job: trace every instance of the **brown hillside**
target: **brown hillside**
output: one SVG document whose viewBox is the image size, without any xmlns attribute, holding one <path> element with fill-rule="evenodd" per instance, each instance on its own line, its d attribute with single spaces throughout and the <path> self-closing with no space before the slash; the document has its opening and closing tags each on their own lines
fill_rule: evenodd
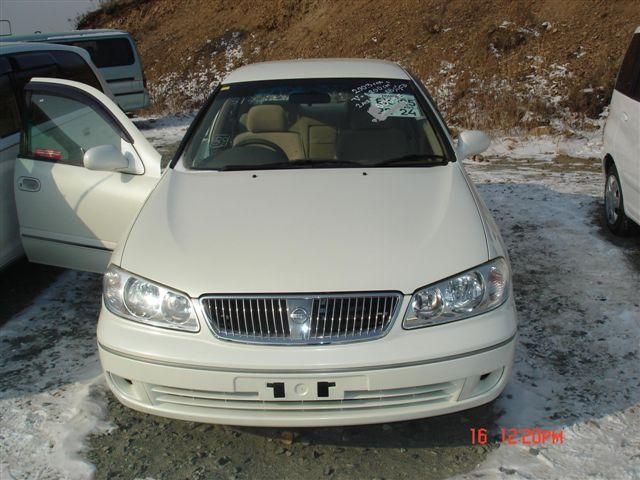
<svg viewBox="0 0 640 480">
<path fill-rule="evenodd" d="M 100 10 L 90 14 L 80 21 L 80 28 L 110 27 L 128 30 L 137 38 L 156 108 L 175 110 L 197 106 L 226 72 L 240 64 L 266 60 L 311 57 L 368 57 L 394 60 L 416 72 L 430 88 L 450 121 L 461 125 L 503 128 L 519 125 L 532 126 L 550 124 L 556 119 L 579 121 L 586 116 L 597 117 L 608 102 L 617 70 L 631 35 L 640 22 L 640 2 L 632 0 L 563 1 L 559 0 L 387 0 L 367 1 L 275 0 L 271 1 L 169 0 L 111 0 Z"/>
</svg>

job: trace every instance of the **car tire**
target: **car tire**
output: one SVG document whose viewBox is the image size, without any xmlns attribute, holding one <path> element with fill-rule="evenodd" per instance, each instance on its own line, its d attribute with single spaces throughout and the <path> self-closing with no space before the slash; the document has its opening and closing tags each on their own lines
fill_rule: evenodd
<svg viewBox="0 0 640 480">
<path fill-rule="evenodd" d="M 620 180 L 616 167 L 612 165 L 607 170 L 605 179 L 604 198 L 604 210 L 606 223 L 610 231 L 617 235 L 625 235 L 629 233 L 630 229 L 630 222 L 624 211 L 624 202 Z"/>
</svg>

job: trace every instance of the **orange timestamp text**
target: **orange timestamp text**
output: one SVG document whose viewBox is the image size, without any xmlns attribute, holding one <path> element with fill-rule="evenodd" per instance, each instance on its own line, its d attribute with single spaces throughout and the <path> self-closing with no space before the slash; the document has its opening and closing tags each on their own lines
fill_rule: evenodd
<svg viewBox="0 0 640 480">
<path fill-rule="evenodd" d="M 564 430 L 552 430 L 537 428 L 510 428 L 500 427 L 498 431 L 497 441 L 509 445 L 531 445 L 560 444 L 564 443 Z M 470 428 L 471 440 L 472 444 L 484 445 L 490 442 L 489 431 L 485 428 Z M 492 437 L 493 441 L 497 437 Z"/>
</svg>

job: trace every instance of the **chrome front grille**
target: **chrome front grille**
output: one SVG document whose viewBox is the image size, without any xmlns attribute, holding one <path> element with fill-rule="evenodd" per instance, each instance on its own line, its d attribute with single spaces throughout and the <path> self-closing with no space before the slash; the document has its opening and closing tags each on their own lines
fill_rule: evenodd
<svg viewBox="0 0 640 480">
<path fill-rule="evenodd" d="M 306 344 L 348 342 L 371 339 L 384 335 L 392 323 L 400 307 L 402 296 L 399 292 L 385 292 L 381 293 L 339 294 L 277 296 L 206 296 L 202 298 L 201 303 L 206 319 L 217 336 L 228 340 L 255 343 Z"/>
</svg>

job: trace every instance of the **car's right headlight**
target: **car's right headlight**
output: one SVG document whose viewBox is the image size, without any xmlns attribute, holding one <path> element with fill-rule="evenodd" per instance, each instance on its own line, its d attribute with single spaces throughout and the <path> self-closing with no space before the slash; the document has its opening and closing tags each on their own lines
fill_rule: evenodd
<svg viewBox="0 0 640 480">
<path fill-rule="evenodd" d="M 199 324 L 190 298 L 184 294 L 173 290 L 119 268 L 111 264 L 104 275 L 103 284 L 103 297 L 106 308 L 115 315 L 138 322 L 165 328 L 193 332 L 199 331 Z"/>
<path fill-rule="evenodd" d="M 504 258 L 497 258 L 491 261 L 442 281 L 417 290 L 412 297 L 403 321 L 403 327 L 408 329 L 431 326 L 460 320 L 483 313 L 498 307 L 507 300 L 510 290 L 510 271 L 508 263 Z"/>
</svg>

